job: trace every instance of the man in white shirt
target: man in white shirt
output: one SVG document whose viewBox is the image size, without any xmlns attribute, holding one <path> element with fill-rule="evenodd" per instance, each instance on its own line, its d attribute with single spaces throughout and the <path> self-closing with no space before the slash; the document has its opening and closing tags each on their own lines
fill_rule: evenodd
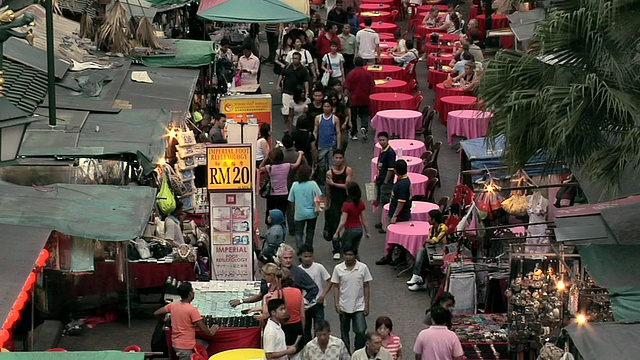
<svg viewBox="0 0 640 360">
<path fill-rule="evenodd" d="M 372 18 L 368 17 L 364 19 L 365 28 L 357 32 L 356 37 L 356 55 L 362 58 L 367 66 L 375 64 L 376 60 L 381 55 L 379 35 L 371 28 L 372 22 Z"/>
<path fill-rule="evenodd" d="M 336 311 L 339 315 L 341 328 L 341 336 L 348 350 L 350 349 L 350 334 L 351 323 L 353 323 L 353 330 L 355 334 L 355 349 L 359 349 L 365 346 L 366 338 L 366 321 L 365 317 L 369 314 L 370 304 L 370 283 L 373 279 L 367 265 L 356 260 L 357 254 L 357 249 L 343 248 L 343 254 L 345 261 L 335 266 L 332 274 L 331 281 L 335 287 L 334 296 L 334 300 Z"/>
<path fill-rule="evenodd" d="M 382 345 L 382 337 L 376 332 L 368 332 L 366 335 L 366 343 L 365 347 L 354 352 L 350 360 L 392 360 L 391 354 Z"/>
<path fill-rule="evenodd" d="M 243 49 L 243 55 L 238 60 L 238 69 L 241 73 L 241 85 L 258 84 L 258 74 L 260 67 L 260 60 L 252 52 L 250 46 L 245 46 Z"/>
<path fill-rule="evenodd" d="M 429 328 L 421 331 L 417 337 L 414 346 L 415 360 L 460 360 L 464 353 L 460 341 L 455 333 L 447 328 L 447 323 L 450 323 L 452 315 L 450 311 L 441 306 L 436 306 L 430 310 L 433 323 Z"/>
<path fill-rule="evenodd" d="M 332 288 L 331 277 L 323 265 L 314 261 L 314 250 L 310 245 L 304 244 L 298 251 L 301 264 L 298 266 L 307 273 L 317 286 L 319 291 L 314 303 L 309 304 L 305 312 L 305 318 L 304 336 L 305 342 L 311 341 L 312 320 L 315 326 L 325 319 L 324 310 L 326 296 Z"/>
<path fill-rule="evenodd" d="M 408 50 L 406 53 L 401 56 L 394 57 L 394 62 L 400 66 L 404 68 L 412 61 L 417 60 L 419 56 L 417 51 L 414 47 L 413 40 L 408 38 L 405 42 Z"/>
<path fill-rule="evenodd" d="M 315 324 L 315 332 L 316 336 L 312 341 L 308 342 L 302 352 L 302 360 L 349 360 L 350 356 L 344 343 L 340 338 L 331 335 L 331 331 L 329 323 L 325 320 L 322 320 Z"/>
<path fill-rule="evenodd" d="M 289 355 L 292 355 L 296 353 L 296 346 L 287 346 L 286 344 L 284 331 L 282 329 L 282 323 L 284 323 L 288 320 L 290 316 L 288 313 L 283 299 L 273 298 L 268 302 L 268 309 L 270 316 L 265 327 L 263 334 L 263 347 L 267 360 L 289 360 Z"/>
</svg>

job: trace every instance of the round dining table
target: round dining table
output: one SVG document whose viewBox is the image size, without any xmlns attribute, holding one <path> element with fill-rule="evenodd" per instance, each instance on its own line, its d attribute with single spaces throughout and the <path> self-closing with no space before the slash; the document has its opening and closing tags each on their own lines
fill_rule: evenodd
<svg viewBox="0 0 640 360">
<path fill-rule="evenodd" d="M 407 163 L 407 171 L 410 173 L 422 173 L 424 166 L 422 159 L 416 157 L 408 156 L 404 156 L 400 158 L 397 157 L 396 160 L 405 160 Z M 374 182 L 377 175 L 377 170 L 378 157 L 374 157 L 371 161 L 371 181 Z"/>
<path fill-rule="evenodd" d="M 428 54 L 427 57 L 427 65 L 431 67 L 435 65 L 436 61 L 440 61 L 443 65 L 448 65 L 454 57 L 454 54 L 450 53 L 441 53 L 439 57 L 434 54 Z"/>
<path fill-rule="evenodd" d="M 371 18 L 373 22 L 379 22 L 377 21 L 386 22 L 390 22 L 392 17 L 391 12 L 387 11 L 383 11 L 375 10 L 373 11 L 362 11 L 361 13 L 357 14 L 358 18 L 358 20 L 364 22 L 365 18 L 369 17 Z"/>
<path fill-rule="evenodd" d="M 380 3 L 364 3 L 360 5 L 360 11 L 390 11 L 392 5 Z"/>
<path fill-rule="evenodd" d="M 444 45 L 440 43 L 438 44 L 434 44 L 430 42 L 427 42 L 425 46 L 425 51 L 427 54 L 440 52 L 443 53 L 452 53 L 453 51 L 453 46 L 451 45 Z"/>
<path fill-rule="evenodd" d="M 411 221 L 398 222 L 394 224 L 389 224 L 387 228 L 386 240 L 386 245 L 387 249 L 391 245 L 398 245 L 404 247 L 415 259 L 417 256 L 419 251 L 424 245 L 427 236 L 428 236 L 431 225 L 425 221 L 417 221 L 409 220 Z"/>
<path fill-rule="evenodd" d="M 394 79 L 388 80 L 385 79 L 375 80 L 374 93 L 409 93 L 409 88 L 408 90 L 407 82 L 403 80 Z"/>
<path fill-rule="evenodd" d="M 487 135 L 487 131 L 490 118 L 492 117 L 492 113 L 478 110 L 456 110 L 448 112 L 447 123 L 447 133 L 449 146 L 454 144 L 453 139 L 454 135 L 460 136 L 469 139 L 473 139 L 483 137 Z"/>
<path fill-rule="evenodd" d="M 435 87 L 435 91 L 434 108 L 440 115 L 440 119 L 441 123 L 446 124 L 446 117 L 443 117 L 442 112 L 443 111 L 442 106 L 441 98 L 446 96 L 465 95 L 472 95 L 472 92 L 465 91 L 458 87 L 445 88 L 443 83 L 438 83 Z"/>
<path fill-rule="evenodd" d="M 442 109 L 442 113 L 440 113 L 440 116 L 447 120 L 448 114 L 450 111 L 459 110 L 466 110 L 473 109 L 477 107 L 478 99 L 474 96 L 465 96 L 455 95 L 453 96 L 445 96 L 441 98 Z"/>
<path fill-rule="evenodd" d="M 374 93 L 369 96 L 371 113 L 375 115 L 380 111 L 392 109 L 400 109 L 415 110 L 416 104 L 414 97 L 412 95 L 404 93 L 397 93 Z"/>
<path fill-rule="evenodd" d="M 439 210 L 439 206 L 433 203 L 421 201 L 412 201 L 411 214 L 411 221 L 421 221 L 428 222 L 429 218 L 428 211 L 435 210 Z M 384 227 L 386 227 L 386 218 L 387 218 L 390 205 L 388 203 L 383 206 L 382 222 Z"/>
<path fill-rule="evenodd" d="M 409 173 L 408 171 L 407 175 L 411 182 L 411 196 L 426 196 L 426 190 L 429 179 L 428 177 L 420 173 Z"/>
<path fill-rule="evenodd" d="M 403 139 L 414 139 L 416 130 L 421 128 L 422 124 L 422 113 L 414 110 L 396 109 L 378 111 L 371 120 L 372 127 L 376 129 L 376 134 L 382 131 L 385 131 L 390 134 L 395 134 Z"/>
<path fill-rule="evenodd" d="M 384 4 L 388 5 L 393 6 L 395 0 L 360 0 L 361 4 Z"/>
<path fill-rule="evenodd" d="M 397 31 L 398 27 L 396 24 L 388 22 L 377 21 L 372 23 L 371 27 L 375 32 L 380 33 L 386 33 L 393 34 Z M 362 30 L 365 26 L 364 23 L 360 23 L 360 27 Z"/>
<path fill-rule="evenodd" d="M 382 51 L 380 57 L 378 61 L 378 64 L 383 65 L 394 65 L 394 57 L 391 53 L 384 51 Z"/>
<path fill-rule="evenodd" d="M 392 49 L 397 46 L 397 42 L 395 41 L 383 41 L 381 40 L 379 45 L 382 51 L 386 51 L 387 50 Z"/>
<path fill-rule="evenodd" d="M 441 31 L 439 27 L 428 27 L 421 25 L 420 25 L 416 27 L 415 34 L 419 36 L 420 38 L 425 39 L 425 38 L 428 34 L 435 33 L 446 33 L 445 29 Z M 426 40 L 429 41 L 429 39 Z"/>
<path fill-rule="evenodd" d="M 378 33 L 380 41 L 395 41 L 395 35 L 390 33 Z"/>
<path fill-rule="evenodd" d="M 445 81 L 449 75 L 452 75 L 452 68 L 448 66 L 443 66 L 441 71 L 433 67 L 429 67 L 427 80 L 428 79 L 429 88 L 432 88 L 436 85 Z"/>
<path fill-rule="evenodd" d="M 435 3 L 437 4 L 424 4 L 417 7 L 417 9 L 418 13 L 423 12 L 424 12 L 428 13 L 434 5 L 438 8 L 440 12 L 446 12 L 447 10 L 447 5 L 445 4 L 439 4 Z"/>
<path fill-rule="evenodd" d="M 420 157 L 426 150 L 425 143 L 419 140 L 401 139 L 393 139 L 388 141 L 391 148 L 395 150 L 397 155 L 399 147 L 403 149 L 403 156 L 407 156 Z M 382 149 L 379 143 L 376 143 L 374 150 L 374 156 L 378 157 Z"/>
<path fill-rule="evenodd" d="M 374 80 L 377 79 L 385 79 L 389 78 L 396 79 L 404 79 L 404 70 L 402 67 L 394 65 L 370 65 L 365 67 L 366 70 L 370 71 L 373 76 Z"/>
</svg>

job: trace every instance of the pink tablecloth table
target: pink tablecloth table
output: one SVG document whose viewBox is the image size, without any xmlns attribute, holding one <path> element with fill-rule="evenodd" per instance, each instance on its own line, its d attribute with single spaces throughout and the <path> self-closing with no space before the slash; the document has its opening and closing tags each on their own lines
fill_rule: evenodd
<svg viewBox="0 0 640 360">
<path fill-rule="evenodd" d="M 360 5 L 360 11 L 364 12 L 367 11 L 389 11 L 392 5 L 379 3 L 373 4 L 364 4 L 364 3 Z"/>
<path fill-rule="evenodd" d="M 430 225 L 427 221 L 414 221 L 401 222 L 397 222 L 396 224 L 390 224 L 387 228 L 386 241 L 387 247 L 391 244 L 396 244 L 401 246 L 411 253 L 414 258 L 417 256 L 419 250 L 424 246 L 424 242 L 429 233 Z"/>
<path fill-rule="evenodd" d="M 372 23 L 371 27 L 375 32 L 380 33 L 386 33 L 393 34 L 397 31 L 398 27 L 396 24 L 388 22 L 377 21 Z M 365 27 L 364 23 L 361 23 L 360 26 L 361 30 Z"/>
<path fill-rule="evenodd" d="M 420 201 L 412 201 L 411 214 L 411 221 L 421 221 L 428 222 L 429 218 L 428 211 L 435 210 L 439 210 L 439 206 L 433 203 Z M 382 220 L 383 226 L 387 227 L 386 226 L 386 219 L 388 215 L 389 208 L 390 204 L 385 204 L 383 208 Z"/>
<path fill-rule="evenodd" d="M 402 93 L 409 93 L 409 88 L 408 90 L 407 82 L 403 80 L 391 79 L 393 80 L 388 80 L 375 80 L 374 93 L 395 93 L 393 92 Z"/>
<path fill-rule="evenodd" d="M 441 98 L 441 104 L 442 111 L 439 115 L 446 121 L 449 112 L 457 110 L 471 110 L 478 109 L 480 104 L 475 96 L 463 96 L 456 95 L 452 96 L 446 96 Z"/>
<path fill-rule="evenodd" d="M 403 156 L 407 156 L 420 157 L 426 150 L 425 143 L 419 140 L 397 139 L 389 140 L 390 147 L 395 150 L 397 155 L 399 146 L 403 148 Z M 374 156 L 378 157 L 382 149 L 378 142 L 375 144 L 374 151 Z"/>
<path fill-rule="evenodd" d="M 371 120 L 372 127 L 376 129 L 376 133 L 383 131 L 385 131 L 391 135 L 395 134 L 403 139 L 414 139 L 416 130 L 421 127 L 422 113 L 418 111 L 413 110 L 395 109 L 378 111 Z"/>
<path fill-rule="evenodd" d="M 457 87 L 445 88 L 443 83 L 440 83 L 435 86 L 435 93 L 434 108 L 439 114 L 440 119 L 441 123 L 446 124 L 446 117 L 442 116 L 443 109 L 442 105 L 441 98 L 446 96 L 465 95 L 472 95 L 472 92 L 464 92 L 461 88 Z"/>
<path fill-rule="evenodd" d="M 405 160 L 407 163 L 407 169 L 409 173 L 421 173 L 425 167 L 421 158 L 410 156 L 404 156 L 400 158 L 395 158 L 398 160 Z M 378 157 L 374 157 L 371 161 L 371 181 L 374 181 L 377 175 L 378 168 L 377 170 Z"/>
<path fill-rule="evenodd" d="M 372 114 L 376 114 L 381 111 L 385 110 L 396 109 L 406 109 L 411 110 L 416 108 L 414 96 L 404 93 L 374 93 L 369 96 L 370 100 L 370 109 Z"/>
<path fill-rule="evenodd" d="M 426 189 L 429 179 L 427 176 L 418 173 L 414 173 L 408 172 L 407 175 L 411 182 L 411 193 L 412 197 L 415 196 L 422 196 L 426 195 Z M 397 176 L 395 180 L 397 181 Z"/>
<path fill-rule="evenodd" d="M 487 112 L 475 110 L 457 110 L 448 112 L 447 129 L 448 143 L 453 146 L 453 136 L 456 135 L 464 137 L 468 139 L 473 139 L 486 136 L 489 120 L 492 116 L 492 112 Z"/>
</svg>

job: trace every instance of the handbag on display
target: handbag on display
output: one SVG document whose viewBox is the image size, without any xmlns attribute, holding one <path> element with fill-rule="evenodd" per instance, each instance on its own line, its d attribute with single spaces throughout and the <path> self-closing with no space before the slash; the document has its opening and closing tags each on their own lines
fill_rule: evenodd
<svg viewBox="0 0 640 360">
<path fill-rule="evenodd" d="M 156 200 L 158 207 L 163 214 L 167 215 L 171 213 L 175 210 L 176 206 L 176 201 L 174 196 L 169 185 L 169 181 L 167 180 L 167 176 L 163 176 L 162 184 L 158 193 L 156 196 Z"/>
<path fill-rule="evenodd" d="M 502 208 L 508 213 L 512 215 L 521 217 L 527 215 L 528 203 L 526 197 L 526 190 L 512 190 L 510 196 L 502 202 Z M 520 171 L 516 174 L 519 175 L 517 179 L 511 181 L 515 188 L 529 185 L 529 179 L 527 175 L 522 171 Z"/>
<path fill-rule="evenodd" d="M 151 252 L 149 243 L 145 240 L 141 238 L 137 238 L 135 241 L 135 247 L 138 252 L 141 259 L 146 259 L 151 257 Z"/>
<path fill-rule="evenodd" d="M 194 248 L 190 245 L 185 244 L 181 244 L 173 248 L 173 257 L 174 261 L 179 262 L 195 262 L 196 257 L 195 259 Z"/>
</svg>

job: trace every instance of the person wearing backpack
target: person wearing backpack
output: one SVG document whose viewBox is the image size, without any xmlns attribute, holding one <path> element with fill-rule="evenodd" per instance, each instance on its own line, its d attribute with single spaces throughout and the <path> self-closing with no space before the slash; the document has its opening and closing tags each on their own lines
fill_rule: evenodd
<svg viewBox="0 0 640 360">
<path fill-rule="evenodd" d="M 294 94 L 300 85 L 304 88 L 302 96 L 309 94 L 309 74 L 306 68 L 301 63 L 301 54 L 297 52 L 291 55 L 291 63 L 284 68 L 278 77 L 277 84 L 277 91 L 282 91 L 282 107 L 281 112 L 285 119 L 285 128 L 287 132 L 293 131 L 289 119 L 289 112 L 294 100 Z"/>
</svg>

